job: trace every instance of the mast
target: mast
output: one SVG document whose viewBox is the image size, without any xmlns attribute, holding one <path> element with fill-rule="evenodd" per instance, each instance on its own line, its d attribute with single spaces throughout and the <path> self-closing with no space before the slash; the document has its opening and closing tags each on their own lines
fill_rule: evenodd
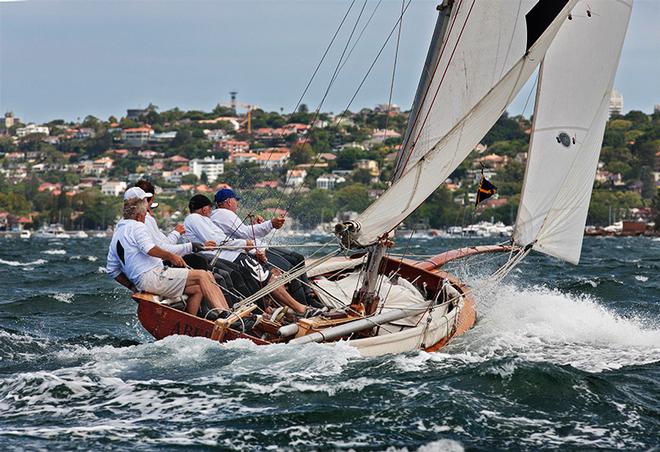
<svg viewBox="0 0 660 452">
<path fill-rule="evenodd" d="M 438 64 L 438 60 L 441 55 L 441 50 L 445 41 L 454 0 L 443 0 L 441 4 L 437 6 L 438 16 L 420 79 L 408 122 L 402 150 L 398 155 L 392 180 L 396 180 L 399 172 L 403 170 L 412 150 L 409 145 L 414 131 L 414 126 L 420 114 L 421 106 L 429 90 L 435 68 Z M 373 246 L 369 247 L 367 262 L 362 271 L 363 285 L 353 293 L 352 305 L 354 310 L 372 315 L 378 304 L 379 300 L 376 293 L 379 270 L 387 247 L 392 244 L 385 233 Z"/>
<path fill-rule="evenodd" d="M 429 91 L 433 77 L 434 69 L 438 64 L 438 60 L 441 55 L 441 50 L 446 39 L 446 35 L 449 27 L 449 19 L 454 4 L 454 0 L 445 0 L 435 8 L 438 10 L 438 16 L 425 62 L 415 95 L 401 149 L 397 157 L 392 178 L 392 182 L 400 176 L 404 169 L 409 156 L 412 151 L 412 143 L 411 136 L 413 136 L 414 127 L 419 117 L 422 104 Z"/>
</svg>

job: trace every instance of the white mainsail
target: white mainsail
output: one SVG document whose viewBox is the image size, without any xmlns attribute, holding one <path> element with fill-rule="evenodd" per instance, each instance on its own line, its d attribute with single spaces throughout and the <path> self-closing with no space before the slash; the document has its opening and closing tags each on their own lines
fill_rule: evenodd
<svg viewBox="0 0 660 452">
<path fill-rule="evenodd" d="M 405 156 L 397 165 L 398 178 L 385 193 L 356 219 L 357 230 L 352 232 L 351 239 L 363 246 L 371 244 L 394 228 L 414 211 L 451 173 L 478 143 L 497 120 L 536 68 L 561 25 L 578 0 L 523 0 L 516 2 L 481 0 L 459 0 L 453 5 L 444 39 L 435 44 L 442 46 L 436 58 L 427 58 L 437 62 L 429 81 L 419 83 L 429 87 L 426 96 L 417 96 L 418 105 L 413 108 L 416 123 L 410 127 L 403 152 Z"/>
<path fill-rule="evenodd" d="M 465 0 L 455 2 L 448 17 L 446 12 L 449 8 L 442 10 L 431 42 L 420 80 L 401 152 L 397 157 L 393 180 L 397 179 L 443 138 L 488 92 L 513 66 L 524 52 L 526 31 L 525 14 L 538 2 L 531 0 L 514 2 L 504 1 L 476 1 Z"/>
<path fill-rule="evenodd" d="M 591 2 L 581 0 L 572 11 L 572 20 L 564 23 L 548 51 L 540 69 L 533 126 L 524 185 L 514 235 L 515 243 L 524 246 L 532 244 L 535 250 L 577 264 L 580 256 L 584 227 L 608 114 L 608 103 L 632 7 L 632 0 L 618 0 Z"/>
</svg>

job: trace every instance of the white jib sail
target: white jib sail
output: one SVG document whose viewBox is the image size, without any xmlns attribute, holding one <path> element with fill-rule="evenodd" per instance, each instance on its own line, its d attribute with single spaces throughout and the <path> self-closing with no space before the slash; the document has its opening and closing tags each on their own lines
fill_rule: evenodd
<svg viewBox="0 0 660 452">
<path fill-rule="evenodd" d="M 533 249 L 575 264 L 579 261 L 584 230 L 593 183 L 608 115 L 608 103 L 632 7 L 632 0 L 588 1 L 581 0 L 572 11 L 572 20 L 565 22 L 547 52 L 540 69 L 533 128 L 523 189 L 514 235 L 515 243 L 523 246 L 534 242 Z"/>
<path fill-rule="evenodd" d="M 466 0 L 454 3 L 444 52 L 454 56 L 438 66 L 435 77 L 440 77 L 429 94 L 434 100 L 427 109 L 429 119 L 418 127 L 419 142 L 424 139 L 423 147 L 418 144 L 398 179 L 386 192 L 355 220 L 360 229 L 352 238 L 363 246 L 374 243 L 377 239 L 394 228 L 414 211 L 456 168 L 497 120 L 539 64 L 548 47 L 577 0 L 545 0 L 510 2 Z M 417 121 L 422 121 L 427 115 L 423 113 L 418 115 Z M 494 52 L 492 43 L 497 43 L 496 49 L 506 49 Z M 480 95 L 474 96 L 470 93 L 474 90 Z"/>
</svg>

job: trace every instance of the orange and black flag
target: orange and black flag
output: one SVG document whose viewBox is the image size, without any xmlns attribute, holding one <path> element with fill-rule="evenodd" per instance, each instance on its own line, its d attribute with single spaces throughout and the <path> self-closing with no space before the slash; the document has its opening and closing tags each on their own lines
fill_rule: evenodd
<svg viewBox="0 0 660 452">
<path fill-rule="evenodd" d="M 483 169 L 482 172 L 482 177 L 478 188 L 475 206 L 481 202 L 493 196 L 497 191 L 497 187 L 485 178 L 483 174 Z"/>
</svg>

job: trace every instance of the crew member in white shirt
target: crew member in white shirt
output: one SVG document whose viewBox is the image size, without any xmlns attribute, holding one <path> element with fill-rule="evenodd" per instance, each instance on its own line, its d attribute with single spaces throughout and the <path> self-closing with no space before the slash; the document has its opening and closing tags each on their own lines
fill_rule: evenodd
<svg viewBox="0 0 660 452">
<path fill-rule="evenodd" d="M 212 221 L 229 237 L 254 240 L 258 244 L 261 239 L 275 229 L 280 229 L 285 221 L 285 217 L 276 217 L 265 222 L 261 216 L 255 216 L 253 224 L 245 224 L 241 218 L 237 215 L 238 203 L 241 199 L 232 189 L 224 188 L 216 192 L 215 197 L 216 207 L 211 216 Z M 278 247 L 259 248 L 265 252 L 268 262 L 277 268 L 286 271 L 296 270 L 304 266 L 305 262 L 304 256 L 293 251 Z M 295 299 L 303 304 L 321 307 L 316 300 L 308 276 L 304 274 L 289 283 L 288 290 Z"/>
<path fill-rule="evenodd" d="M 183 224 L 177 224 L 174 231 L 167 235 L 160 230 L 153 215 L 153 210 L 158 204 L 154 203 L 155 195 L 155 186 L 147 180 L 142 179 L 137 182 L 135 187 L 129 188 L 124 195 L 124 200 L 136 198 L 145 200 L 147 207 L 147 214 L 145 223 L 155 244 L 165 250 L 181 256 L 189 267 L 200 270 L 212 270 L 216 281 L 220 285 L 227 300 L 232 305 L 237 302 L 245 290 L 240 284 L 234 285 L 232 277 L 233 273 L 220 268 L 210 268 L 206 258 L 199 253 L 207 247 L 216 247 L 215 241 L 208 241 L 203 244 L 189 242 L 178 244 L 179 239 L 185 231 Z"/>
<path fill-rule="evenodd" d="M 107 273 L 118 282 L 134 292 L 140 290 L 150 292 L 166 298 L 176 298 L 185 293 L 188 297 L 186 312 L 197 315 L 203 298 L 207 300 L 211 307 L 220 311 L 228 310 L 228 306 L 222 293 L 216 284 L 211 273 L 206 271 L 183 268 L 164 267 L 163 260 L 168 260 L 174 267 L 185 267 L 185 263 L 181 257 L 155 245 L 145 224 L 146 204 L 143 199 L 133 198 L 124 202 L 123 219 L 117 225 L 110 244 L 107 259 Z"/>
<path fill-rule="evenodd" d="M 250 239 L 236 239 L 228 238 L 224 232 L 211 220 L 212 203 L 206 196 L 198 194 L 192 197 L 189 203 L 190 214 L 185 218 L 184 223 L 187 239 L 193 241 L 203 241 L 212 240 L 220 246 L 235 246 L 243 249 L 227 249 L 219 251 L 219 259 L 226 261 L 230 264 L 239 264 L 234 267 L 239 269 L 246 280 L 258 289 L 271 281 L 274 274 L 280 272 L 272 271 L 260 263 L 257 259 L 265 260 L 265 256 L 260 253 L 255 253 L 256 259 L 245 253 L 254 249 L 254 241 Z M 313 313 L 291 296 L 284 287 L 278 287 L 271 294 L 276 300 L 292 309 L 299 314 L 313 315 Z M 206 251 L 207 256 L 212 260 L 215 253 Z"/>
<path fill-rule="evenodd" d="M 147 211 L 144 223 L 154 243 L 163 249 L 178 255 L 183 256 L 194 252 L 194 247 L 192 243 L 185 243 L 181 246 L 177 244 L 179 238 L 185 231 L 183 225 L 178 224 L 170 234 L 166 235 L 160 230 L 155 219 L 152 214 L 152 209 L 151 205 L 154 198 L 154 188 L 152 184 L 147 181 L 142 180 L 138 182 L 141 186 L 137 185 L 126 190 L 124 194 L 124 201 L 131 199 L 140 199 L 144 201 L 147 209 Z"/>
<path fill-rule="evenodd" d="M 174 229 L 168 234 L 163 233 L 158 226 L 153 214 L 153 209 L 159 205 L 155 201 L 155 187 L 149 180 L 141 179 L 136 183 L 135 187 L 142 189 L 145 193 L 150 195 L 145 198 L 147 202 L 147 216 L 145 223 L 152 233 L 154 240 L 157 244 L 177 244 L 180 238 L 185 232 L 184 224 L 176 224 Z M 131 190 L 130 188 L 127 192 Z"/>
</svg>

